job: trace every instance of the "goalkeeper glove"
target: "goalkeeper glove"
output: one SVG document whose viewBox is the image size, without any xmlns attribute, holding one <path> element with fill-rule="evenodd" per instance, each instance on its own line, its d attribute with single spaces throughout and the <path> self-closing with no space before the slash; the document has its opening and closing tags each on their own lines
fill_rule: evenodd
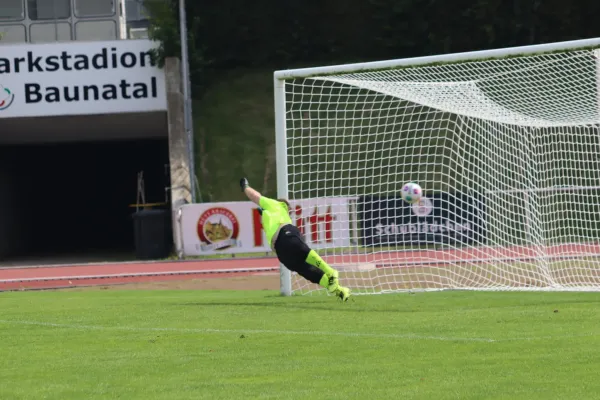
<svg viewBox="0 0 600 400">
<path fill-rule="evenodd" d="M 240 185 L 242 192 L 248 187 L 249 187 L 249 184 L 247 178 L 246 179 L 245 177 L 240 179 Z"/>
</svg>

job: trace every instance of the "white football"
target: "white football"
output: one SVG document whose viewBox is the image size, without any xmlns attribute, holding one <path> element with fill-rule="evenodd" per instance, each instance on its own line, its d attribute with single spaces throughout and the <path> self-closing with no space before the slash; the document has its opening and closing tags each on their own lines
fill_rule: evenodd
<svg viewBox="0 0 600 400">
<path fill-rule="evenodd" d="M 404 185 L 401 190 L 401 195 L 403 200 L 411 204 L 417 203 L 421 199 L 423 194 L 421 188 L 418 184 L 413 182 L 409 182 Z"/>
</svg>

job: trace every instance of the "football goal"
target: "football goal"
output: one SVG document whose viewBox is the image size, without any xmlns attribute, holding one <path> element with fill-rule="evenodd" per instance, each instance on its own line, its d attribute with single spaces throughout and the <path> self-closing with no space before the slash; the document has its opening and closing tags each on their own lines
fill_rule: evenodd
<svg viewBox="0 0 600 400">
<path fill-rule="evenodd" d="M 356 64 L 278 71 L 274 73 L 278 196 L 294 200 L 341 202 L 328 229 L 346 229 L 336 237 L 348 237 L 344 244 L 314 244 L 327 261 L 341 271 L 340 281 L 359 295 L 412 290 L 600 290 L 600 49 L 600 38 L 539 45 Z M 286 294 L 322 294 L 326 291 L 281 267 L 281 293 Z M 400 190 L 406 182 L 416 182 L 423 188 L 424 198 L 412 206 L 400 199 Z M 336 219 L 349 218 L 353 223 L 335 224 Z"/>
</svg>

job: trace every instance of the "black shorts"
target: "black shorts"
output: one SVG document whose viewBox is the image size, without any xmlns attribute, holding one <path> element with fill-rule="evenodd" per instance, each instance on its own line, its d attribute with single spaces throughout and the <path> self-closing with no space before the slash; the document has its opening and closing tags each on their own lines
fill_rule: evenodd
<svg viewBox="0 0 600 400">
<path fill-rule="evenodd" d="M 274 245 L 275 251 L 280 262 L 286 266 L 289 269 L 296 272 L 303 268 L 307 257 L 311 250 L 306 243 L 303 235 L 297 227 L 293 225 L 286 225 L 281 228 Z"/>
</svg>

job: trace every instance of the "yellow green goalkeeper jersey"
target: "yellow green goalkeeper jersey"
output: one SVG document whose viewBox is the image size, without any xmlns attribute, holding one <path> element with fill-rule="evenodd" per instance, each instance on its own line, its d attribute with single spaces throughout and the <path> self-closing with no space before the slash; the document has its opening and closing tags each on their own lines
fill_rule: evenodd
<svg viewBox="0 0 600 400">
<path fill-rule="evenodd" d="M 274 248 L 273 238 L 281 226 L 292 223 L 287 205 L 285 203 L 262 196 L 260 197 L 259 206 L 263 209 L 261 221 L 269 243 Z"/>
</svg>

